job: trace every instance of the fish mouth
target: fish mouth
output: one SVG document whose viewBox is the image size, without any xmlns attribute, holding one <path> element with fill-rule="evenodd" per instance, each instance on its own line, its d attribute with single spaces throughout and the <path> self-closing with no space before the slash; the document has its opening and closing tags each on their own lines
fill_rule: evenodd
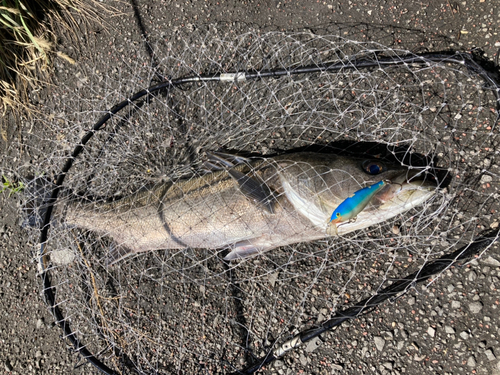
<svg viewBox="0 0 500 375">
<path fill-rule="evenodd" d="M 336 231 L 335 235 L 341 235 L 358 229 L 362 229 L 389 219 L 425 203 L 438 191 L 439 185 L 429 179 L 408 179 L 408 174 L 405 173 L 403 177 L 391 179 L 387 185 L 371 199 L 370 204 L 358 214 L 357 218 L 354 222 L 349 221 L 344 223 L 336 224 Z"/>
<path fill-rule="evenodd" d="M 408 167 L 409 169 L 403 173 L 398 174 L 390 178 L 390 182 L 403 185 L 406 184 L 418 184 L 426 186 L 430 186 L 436 188 L 445 188 L 451 183 L 452 177 L 450 172 L 448 169 L 435 166 L 427 166 L 425 167 Z"/>
<path fill-rule="evenodd" d="M 407 205 L 408 203 L 412 206 L 418 205 L 435 192 L 440 186 L 440 184 L 436 182 L 436 180 L 422 173 L 416 172 L 414 173 L 406 173 L 398 176 L 390 181 L 385 188 L 375 195 L 373 203 L 380 209 L 389 204 Z"/>
</svg>

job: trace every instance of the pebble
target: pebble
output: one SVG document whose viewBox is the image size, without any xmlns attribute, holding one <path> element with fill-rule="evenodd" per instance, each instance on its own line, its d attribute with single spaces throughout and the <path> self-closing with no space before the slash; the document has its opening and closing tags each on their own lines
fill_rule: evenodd
<svg viewBox="0 0 500 375">
<path fill-rule="evenodd" d="M 427 331 L 427 332 L 429 335 L 429 336 L 433 337 L 435 336 L 435 332 L 436 332 L 434 328 L 430 327 L 429 327 Z"/>
<path fill-rule="evenodd" d="M 364 358 L 369 351 L 368 347 L 364 346 L 361 350 L 361 358 Z"/>
<path fill-rule="evenodd" d="M 481 183 L 487 183 L 492 181 L 492 176 L 488 175 L 487 176 L 486 174 L 481 177 Z"/>
<path fill-rule="evenodd" d="M 308 361 L 307 362 L 307 358 L 302 352 L 299 357 L 299 361 L 301 362 L 302 366 L 306 366 Z"/>
<path fill-rule="evenodd" d="M 415 354 L 413 358 L 414 360 L 415 361 L 420 362 L 426 358 L 426 354 L 420 356 L 417 354 Z"/>
<path fill-rule="evenodd" d="M 272 287 L 274 287 L 279 275 L 279 272 L 277 272 L 270 274 L 268 277 L 269 283 L 270 283 Z"/>
<path fill-rule="evenodd" d="M 470 356 L 467 360 L 467 366 L 471 367 L 475 367 L 476 365 L 476 361 L 474 357 L 475 356 Z"/>
<path fill-rule="evenodd" d="M 477 273 L 475 271 L 471 271 L 470 273 L 469 271 L 468 279 L 469 281 L 474 282 L 477 278 Z"/>
<path fill-rule="evenodd" d="M 484 353 L 489 362 L 496 360 L 496 357 L 493 352 L 492 349 L 486 349 Z"/>
<path fill-rule="evenodd" d="M 75 260 L 75 253 L 70 249 L 63 249 L 65 250 L 60 250 L 52 251 L 50 254 L 50 258 L 53 263 L 57 265 L 67 265 L 71 263 Z"/>
<path fill-rule="evenodd" d="M 469 304 L 469 309 L 473 314 L 477 314 L 478 313 L 482 310 L 483 306 L 483 304 L 482 303 L 478 301 L 479 302 L 473 302 Z"/>
<path fill-rule="evenodd" d="M 445 326 L 444 329 L 447 334 L 454 334 L 456 332 L 454 328 L 450 326 Z"/>
<path fill-rule="evenodd" d="M 481 261 L 491 266 L 496 267 L 500 267 L 500 261 L 496 259 L 491 256 L 489 256 Z M 497 224 L 498 227 L 498 222 L 496 222 Z M 491 228 L 491 225 L 490 226 Z"/>
<path fill-rule="evenodd" d="M 386 342 L 385 341 L 381 336 L 375 336 L 374 338 L 374 342 L 376 347 L 378 351 L 382 351 L 384 348 Z"/>
</svg>

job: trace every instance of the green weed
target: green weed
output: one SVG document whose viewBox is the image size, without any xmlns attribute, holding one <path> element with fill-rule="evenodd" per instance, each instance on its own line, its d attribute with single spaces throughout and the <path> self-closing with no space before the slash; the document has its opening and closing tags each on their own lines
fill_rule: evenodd
<svg viewBox="0 0 500 375">
<path fill-rule="evenodd" d="M 8 191 L 8 197 L 10 198 L 12 195 L 20 193 L 25 187 L 22 181 L 20 181 L 16 183 L 11 181 L 4 175 L 2 175 L 2 184 L 0 192 L 1 193 Z"/>
</svg>

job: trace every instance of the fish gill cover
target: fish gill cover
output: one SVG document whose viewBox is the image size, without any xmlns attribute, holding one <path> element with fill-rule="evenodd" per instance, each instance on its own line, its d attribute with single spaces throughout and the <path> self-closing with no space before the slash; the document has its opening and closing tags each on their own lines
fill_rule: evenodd
<svg viewBox="0 0 500 375">
<path fill-rule="evenodd" d="M 19 143 L 12 146 L 11 155 L 24 161 L 16 175 L 40 177 L 26 186 L 26 208 L 38 207 L 51 194 L 54 181 L 65 174 L 50 220 L 39 268 L 59 310 L 58 324 L 70 327 L 81 348 L 85 348 L 103 368 L 121 373 L 235 373 L 267 356 L 300 331 L 325 321 L 354 301 L 360 301 L 430 261 L 470 243 L 485 230 L 498 227 L 498 87 L 473 60 L 463 63 L 470 55 L 421 55 L 371 42 L 360 42 L 333 35 L 318 36 L 310 33 L 252 32 L 237 36 L 211 27 L 191 33 L 149 36 L 155 54 L 151 66 L 141 61 L 122 61 L 123 70 L 79 73 L 70 86 L 55 87 L 52 95 L 64 98 L 62 109 L 47 102 L 36 129 L 26 129 Z M 183 197 L 186 182 L 208 176 L 211 153 L 219 151 L 257 159 L 304 151 L 378 161 L 416 172 L 439 185 L 423 202 L 388 219 L 343 235 L 289 244 L 250 258 L 229 262 L 222 260 L 231 246 L 165 249 L 138 253 L 109 266 L 109 253 L 119 245 L 107 229 L 87 230 L 67 220 L 70 209 L 94 207 L 104 217 L 113 206 L 115 220 L 107 223 L 119 227 L 133 205 L 125 202 L 138 191 L 147 193 L 140 199 L 152 201 L 162 183 Z M 168 86 L 146 95 L 111 116 L 98 131 L 91 132 L 94 125 L 111 107 L 145 88 L 167 80 L 238 72 L 254 76 L 264 72 L 276 72 L 260 79 L 203 80 Z M 23 210 L 30 245 L 38 255 L 43 211 Z M 351 190 L 349 194 L 378 181 L 367 179 Z M 317 357 L 303 368 L 312 372 L 321 361 Z M 81 151 L 72 161 L 71 169 L 64 169 L 76 147 Z M 251 168 L 242 172 L 262 183 L 262 175 L 253 176 Z M 180 217 L 188 234 L 193 222 Z M 301 73 L 287 74 L 299 67 L 308 67 Z M 120 60 L 119 52 L 111 57 Z M 320 69 L 329 65 L 337 69 Z"/>
</svg>

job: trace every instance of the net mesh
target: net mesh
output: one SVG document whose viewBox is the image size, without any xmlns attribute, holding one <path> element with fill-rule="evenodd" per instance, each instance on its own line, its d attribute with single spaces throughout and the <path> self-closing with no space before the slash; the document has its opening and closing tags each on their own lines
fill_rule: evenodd
<svg viewBox="0 0 500 375">
<path fill-rule="evenodd" d="M 252 356 L 261 356 L 307 326 L 326 320 L 341 307 L 370 296 L 410 270 L 418 270 L 424 263 L 472 241 L 481 231 L 498 226 L 498 188 L 497 89 L 465 64 L 438 62 L 423 58 L 414 63 L 386 64 L 381 62 L 370 68 L 356 67 L 355 61 L 382 61 L 381 57 L 411 56 L 410 52 L 369 42 L 359 42 L 335 36 L 277 32 L 222 36 L 213 30 L 197 31 L 187 35 L 158 36 L 153 64 L 126 61 L 114 53 L 117 68 L 101 75 L 96 71 L 83 74 L 51 91 L 62 108 L 46 103 L 38 127 L 25 131 L 16 146 L 21 175 L 37 175 L 50 179 L 60 174 L 67 157 L 106 110 L 130 95 L 167 77 L 171 78 L 242 71 L 253 72 L 345 62 L 344 69 L 234 82 L 195 82 L 159 92 L 138 100 L 112 117 L 83 148 L 66 175 L 51 221 L 47 250 L 48 268 L 58 304 L 82 344 L 102 362 L 119 372 L 159 373 L 232 372 L 252 363 Z M 135 191 L 152 191 L 163 183 L 177 184 L 206 175 L 207 151 L 229 150 L 266 156 L 307 146 L 325 147 L 339 141 L 375 142 L 406 167 L 411 153 L 424 155 L 452 173 L 451 183 L 422 204 L 388 220 L 342 236 L 286 245 L 258 256 L 230 263 L 222 261 L 224 249 L 185 248 L 144 252 L 107 267 L 107 254 L 115 245 L 107 232 L 98 233 L 65 224 L 65 208 L 74 204 L 76 196 L 99 203 L 131 196 Z M 44 192 L 26 186 L 26 206 L 39 201 Z M 40 229 L 27 229 L 35 252 L 39 248 Z M 396 147 L 404 147 L 405 153 L 395 153 Z"/>
</svg>

